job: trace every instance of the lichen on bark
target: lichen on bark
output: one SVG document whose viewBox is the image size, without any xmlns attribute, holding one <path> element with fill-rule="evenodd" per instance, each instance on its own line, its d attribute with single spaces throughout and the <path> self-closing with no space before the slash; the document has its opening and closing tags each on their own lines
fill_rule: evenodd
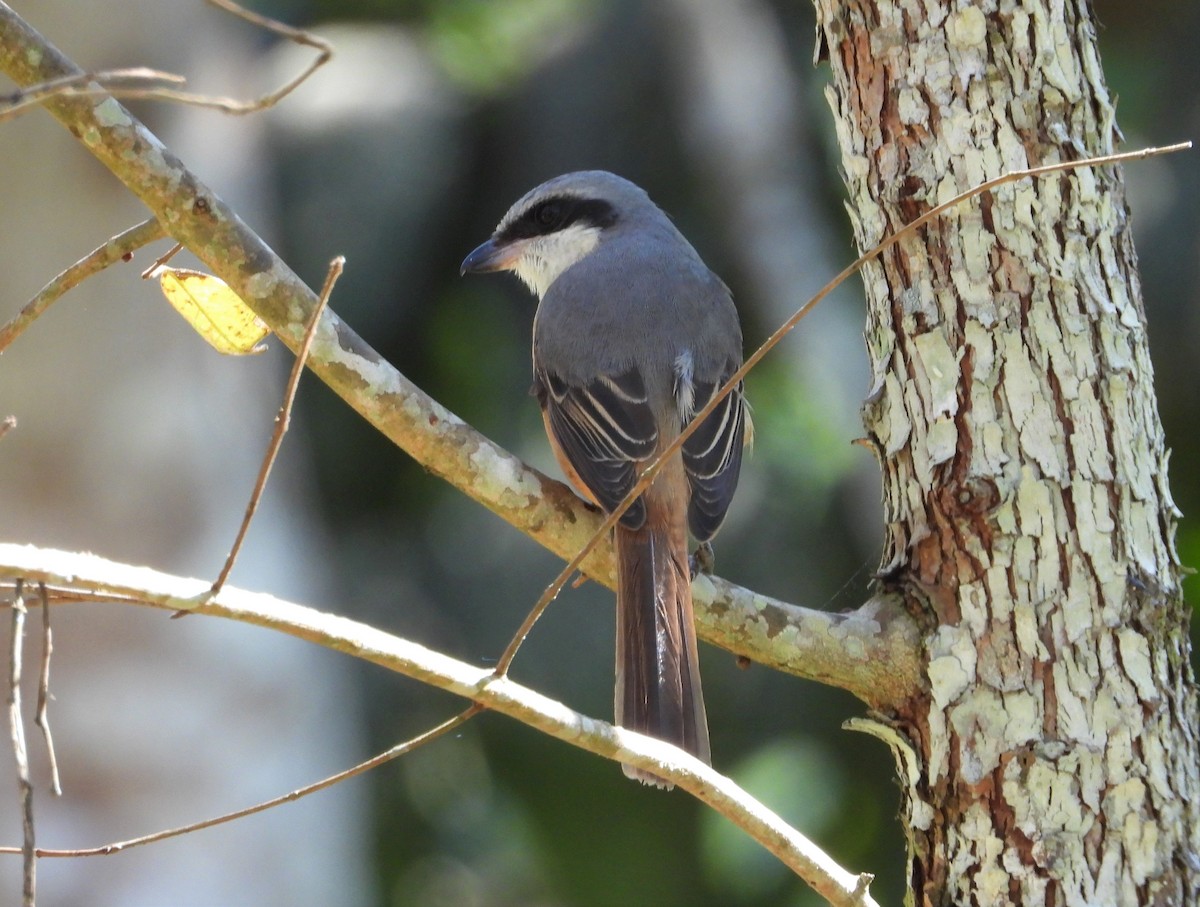
<svg viewBox="0 0 1200 907">
<path fill-rule="evenodd" d="M 1192 904 L 1200 897 L 1200 761 L 1196 733 L 1197 709 L 1174 538 L 1177 515 L 1167 487 L 1167 450 L 1157 411 L 1137 267 L 1120 169 L 1102 167 L 1006 186 L 963 205 L 899 244 L 863 270 L 869 310 L 865 335 L 875 377 L 863 418 L 881 462 L 888 541 L 882 574 L 886 585 L 901 591 L 924 627 L 926 692 L 889 716 L 894 746 L 907 747 L 905 784 L 912 897 L 916 904 Z M 1095 26 L 1084 2 L 838 2 L 816 0 L 820 32 L 834 76 L 827 93 L 835 116 L 855 238 L 864 251 L 940 201 L 1006 171 L 1109 152 L 1119 135 L 1095 45 Z"/>
</svg>

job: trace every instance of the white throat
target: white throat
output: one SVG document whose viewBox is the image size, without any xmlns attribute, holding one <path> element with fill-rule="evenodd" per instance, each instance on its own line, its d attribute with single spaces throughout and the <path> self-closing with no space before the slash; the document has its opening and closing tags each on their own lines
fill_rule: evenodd
<svg viewBox="0 0 1200 907">
<path fill-rule="evenodd" d="M 563 272 L 589 254 L 599 243 L 600 227 L 577 223 L 554 233 L 529 239 L 513 269 L 519 278 L 541 299 L 550 286 Z"/>
</svg>

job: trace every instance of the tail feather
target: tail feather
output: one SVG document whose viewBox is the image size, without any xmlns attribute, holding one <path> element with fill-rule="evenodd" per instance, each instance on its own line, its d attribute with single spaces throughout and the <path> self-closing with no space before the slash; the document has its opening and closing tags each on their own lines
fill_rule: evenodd
<svg viewBox="0 0 1200 907">
<path fill-rule="evenodd" d="M 682 520 L 658 521 L 653 507 L 645 524 L 635 531 L 620 525 L 615 529 L 618 561 L 617 653 L 615 711 L 618 725 L 678 745 L 706 763 L 710 762 L 709 738 L 700 678 L 687 553 L 686 531 Z M 646 783 L 667 786 L 662 779 L 625 764 L 625 775 Z"/>
</svg>

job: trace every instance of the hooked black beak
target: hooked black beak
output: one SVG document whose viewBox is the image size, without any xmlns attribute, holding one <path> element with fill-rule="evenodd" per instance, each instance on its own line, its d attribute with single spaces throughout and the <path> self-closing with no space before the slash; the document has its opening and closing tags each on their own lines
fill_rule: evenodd
<svg viewBox="0 0 1200 907">
<path fill-rule="evenodd" d="M 493 236 L 472 251 L 462 262 L 459 275 L 470 273 L 484 273 L 505 270 L 511 270 L 521 253 L 520 245 L 515 243 L 498 243 Z"/>
</svg>

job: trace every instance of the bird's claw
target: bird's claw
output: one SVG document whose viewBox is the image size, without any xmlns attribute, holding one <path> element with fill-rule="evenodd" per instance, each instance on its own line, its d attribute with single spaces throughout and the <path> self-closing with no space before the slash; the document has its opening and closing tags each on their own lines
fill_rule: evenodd
<svg viewBox="0 0 1200 907">
<path fill-rule="evenodd" d="M 715 564 L 715 556 L 710 542 L 701 542 L 689 558 L 690 577 L 694 580 L 699 574 L 712 575 Z"/>
</svg>

